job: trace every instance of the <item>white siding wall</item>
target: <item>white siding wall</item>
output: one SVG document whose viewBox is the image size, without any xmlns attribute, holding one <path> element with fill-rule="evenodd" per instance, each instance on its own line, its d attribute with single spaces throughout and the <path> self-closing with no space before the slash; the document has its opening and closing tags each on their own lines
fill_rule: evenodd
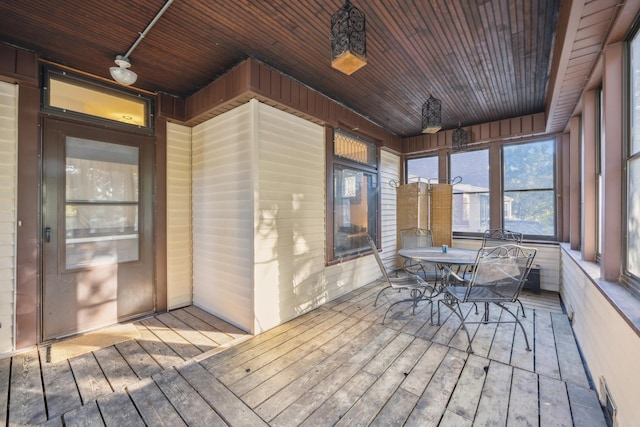
<svg viewBox="0 0 640 427">
<path fill-rule="evenodd" d="M 192 218 L 191 203 L 191 127 L 168 123 L 167 128 L 167 288 L 168 308 L 173 309 L 192 304 L 193 299 L 192 288 L 192 237 L 191 222 Z"/>
<path fill-rule="evenodd" d="M 382 198 L 381 203 L 382 248 L 383 251 L 381 257 L 388 267 L 393 267 L 397 254 L 397 206 L 396 183 L 400 182 L 400 157 L 392 153 L 385 151 L 381 151 L 380 168 L 381 173 L 380 192 Z"/>
<path fill-rule="evenodd" d="M 253 136 L 249 103 L 192 128 L 192 151 L 193 267 L 193 304 L 198 306 L 250 332 L 253 326 L 253 241 L 254 237 L 253 174 L 252 170 L 253 154 Z"/>
<path fill-rule="evenodd" d="M 619 426 L 637 426 L 640 419 L 640 406 L 637 401 L 640 394 L 640 369 L 638 369 L 638 357 L 640 353 L 640 339 L 637 334 L 627 323 L 573 259 L 562 250 L 562 281 L 561 294 L 564 304 L 574 310 L 573 329 L 595 384 L 598 390 L 601 376 L 605 378 L 618 410 L 617 422 Z"/>
<path fill-rule="evenodd" d="M 17 168 L 17 114 L 18 86 L 11 84 L 0 82 L 0 221 L 0 321 L 3 325 L 0 329 L 0 353 L 11 352 L 14 348 L 14 323 L 15 315 L 14 311 L 15 291 L 16 214 Z"/>
<path fill-rule="evenodd" d="M 192 132 L 193 144 L 192 162 L 193 186 L 193 304 L 256 334 L 282 323 L 381 277 L 373 256 L 369 256 L 327 267 L 325 263 L 326 238 L 325 141 L 324 128 L 254 100 L 249 103 L 195 127 Z M 381 160 L 382 228 L 383 259 L 391 266 L 395 257 L 395 189 L 388 183 L 399 178 L 400 158 L 393 154 L 383 151 Z"/>
<path fill-rule="evenodd" d="M 257 171 L 255 185 L 255 300 L 255 333 L 261 332 L 316 307 L 325 299 L 326 287 L 324 275 L 326 227 L 325 200 L 325 144 L 323 127 L 253 100 L 251 104 L 256 118 L 257 144 Z"/>
<path fill-rule="evenodd" d="M 530 244 L 526 242 L 523 245 L 538 248 L 534 263 L 540 266 L 540 283 L 541 289 L 556 292 L 560 292 L 560 247 L 556 244 Z M 472 249 L 479 249 L 483 241 L 475 239 L 453 239 L 453 247 Z"/>
</svg>

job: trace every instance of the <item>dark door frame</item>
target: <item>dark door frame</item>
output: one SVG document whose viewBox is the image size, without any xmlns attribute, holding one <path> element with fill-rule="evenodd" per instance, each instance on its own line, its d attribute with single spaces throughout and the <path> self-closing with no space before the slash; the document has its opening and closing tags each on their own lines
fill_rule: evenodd
<svg viewBox="0 0 640 427">
<path fill-rule="evenodd" d="M 40 107 L 41 92 L 38 86 L 20 85 L 18 104 L 18 171 L 17 194 L 16 275 L 16 304 L 14 309 L 16 322 L 14 329 L 15 341 L 15 350 L 24 349 L 38 344 L 40 335 L 40 298 L 42 275 L 41 248 L 41 170 L 42 118 Z M 166 260 L 167 256 L 166 233 L 166 139 L 167 118 L 155 116 L 155 124 L 154 195 L 153 215 L 155 227 L 153 233 L 154 276 L 156 292 L 156 312 L 167 311 L 167 283 Z"/>
</svg>

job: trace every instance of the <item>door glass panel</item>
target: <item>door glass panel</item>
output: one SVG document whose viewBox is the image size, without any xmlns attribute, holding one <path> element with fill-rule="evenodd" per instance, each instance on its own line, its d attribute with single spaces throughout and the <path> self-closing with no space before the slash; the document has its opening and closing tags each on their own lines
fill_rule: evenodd
<svg viewBox="0 0 640 427">
<path fill-rule="evenodd" d="M 66 269 L 73 269 L 135 261 L 139 259 L 139 182 L 139 148 L 77 138 L 69 137 L 66 140 L 66 167 L 65 204 L 66 222 L 65 237 Z"/>
</svg>

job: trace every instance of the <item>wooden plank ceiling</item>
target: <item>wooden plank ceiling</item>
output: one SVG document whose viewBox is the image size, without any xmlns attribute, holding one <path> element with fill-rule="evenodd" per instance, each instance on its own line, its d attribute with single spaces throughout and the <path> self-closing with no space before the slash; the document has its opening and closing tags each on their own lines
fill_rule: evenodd
<svg viewBox="0 0 640 427">
<path fill-rule="evenodd" d="M 139 76 L 135 87 L 185 97 L 192 94 L 248 57 L 254 57 L 343 104 L 398 136 L 419 135 L 421 106 L 431 93 L 442 101 L 443 129 L 482 123 L 544 111 L 561 0 L 352 0 L 366 15 L 368 64 L 349 77 L 331 68 L 329 30 L 331 15 L 343 4 L 343 0 L 176 0 L 131 53 L 132 68 Z M 68 0 L 61 2 L 22 0 L 0 2 L 0 40 L 40 53 L 43 58 L 98 76 L 109 78 L 109 68 L 117 54 L 124 54 L 165 4 L 165 0 L 122 1 Z"/>
</svg>

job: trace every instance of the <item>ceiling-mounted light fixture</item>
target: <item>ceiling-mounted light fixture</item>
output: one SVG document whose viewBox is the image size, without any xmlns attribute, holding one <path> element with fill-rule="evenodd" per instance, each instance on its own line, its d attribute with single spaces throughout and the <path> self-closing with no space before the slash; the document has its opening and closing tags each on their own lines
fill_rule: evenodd
<svg viewBox="0 0 640 427">
<path fill-rule="evenodd" d="M 159 19 L 174 0 L 168 0 L 162 8 L 136 40 L 126 53 L 123 55 L 117 55 L 115 61 L 118 67 L 110 67 L 110 73 L 113 79 L 120 84 L 128 86 L 136 82 L 137 78 L 137 74 L 129 69 L 131 65 L 129 57 L 133 51 L 148 32 Z"/>
<path fill-rule="evenodd" d="M 422 109 L 422 133 L 426 133 L 433 134 L 438 132 L 442 128 L 441 121 L 441 100 L 436 99 L 431 94 L 427 101 L 423 104 Z"/>
<path fill-rule="evenodd" d="M 453 131 L 452 136 L 452 147 L 454 151 L 461 151 L 466 149 L 468 141 L 468 132 L 461 128 L 460 122 L 458 123 L 458 127 Z"/>
<path fill-rule="evenodd" d="M 331 66 L 345 74 L 350 75 L 367 64 L 366 49 L 365 16 L 364 13 L 352 5 L 349 0 L 346 0 L 343 6 L 331 16 Z"/>
<path fill-rule="evenodd" d="M 115 61 L 118 66 L 110 67 L 110 73 L 113 79 L 120 84 L 128 86 L 133 84 L 137 79 L 137 74 L 128 68 L 132 65 L 129 58 L 121 55 L 117 55 Z"/>
</svg>

